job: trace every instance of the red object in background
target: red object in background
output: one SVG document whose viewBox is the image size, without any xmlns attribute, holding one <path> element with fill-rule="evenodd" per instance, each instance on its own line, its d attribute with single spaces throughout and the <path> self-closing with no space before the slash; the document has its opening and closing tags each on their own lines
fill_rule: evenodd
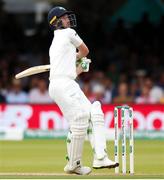
<svg viewBox="0 0 164 180">
<path fill-rule="evenodd" d="M 164 130 L 164 105 L 160 104 L 149 105 L 145 104 L 140 105 L 138 104 L 136 105 L 134 104 L 130 106 L 133 108 L 134 114 L 133 112 L 134 120 L 134 128 L 138 130 Z M 114 109 L 115 105 L 103 105 L 103 110 L 105 114 L 106 118 L 105 116 L 106 121 L 110 121 L 111 122 L 107 123 L 111 129 L 112 128 L 114 127 L 114 123 L 113 116 L 111 119 L 110 115 L 107 114 L 114 111 Z M 121 123 L 122 122 L 119 122 L 119 126 Z M 107 119 L 110 118 L 110 120 Z"/>
<path fill-rule="evenodd" d="M 31 105 L 27 104 L 21 105 L 11 105 L 3 104 L 1 105 L 0 106 L 0 127 L 11 127 L 15 128 L 32 129 L 36 129 L 49 130 L 47 129 L 63 130 L 68 129 L 68 125 L 66 120 L 62 115 L 61 111 L 59 109 L 56 105 Z M 132 108 L 133 106 L 134 114 L 134 128 L 138 130 L 164 130 L 164 105 L 131 105 Z M 114 109 L 115 105 L 102 105 L 102 107 L 105 117 L 105 126 L 108 128 L 113 128 L 114 123 L 113 114 Z M 120 121 L 119 124 L 120 126 Z"/>
</svg>

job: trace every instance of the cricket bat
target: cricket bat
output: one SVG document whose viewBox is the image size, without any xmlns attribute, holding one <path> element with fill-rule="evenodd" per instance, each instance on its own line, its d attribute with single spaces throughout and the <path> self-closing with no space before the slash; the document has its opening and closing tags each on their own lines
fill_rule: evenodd
<svg viewBox="0 0 164 180">
<path fill-rule="evenodd" d="M 27 69 L 15 75 L 15 78 L 18 79 L 29 76 L 40 73 L 46 72 L 50 70 L 50 65 L 38 65 L 40 66 L 35 66 Z"/>
</svg>

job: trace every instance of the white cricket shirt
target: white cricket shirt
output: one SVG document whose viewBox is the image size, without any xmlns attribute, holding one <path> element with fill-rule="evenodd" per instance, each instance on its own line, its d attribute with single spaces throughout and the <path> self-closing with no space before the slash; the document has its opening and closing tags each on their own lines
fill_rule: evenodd
<svg viewBox="0 0 164 180">
<path fill-rule="evenodd" d="M 50 70 L 50 80 L 51 80 L 59 76 L 67 76 L 72 78 L 75 79 L 77 75 L 76 72 L 76 48 L 80 46 L 81 45 L 83 41 L 82 40 L 78 35 L 75 30 L 74 30 L 70 28 L 66 28 L 66 29 L 55 30 L 54 33 L 54 37 L 51 45 L 49 50 L 50 62 L 51 67 Z"/>
</svg>

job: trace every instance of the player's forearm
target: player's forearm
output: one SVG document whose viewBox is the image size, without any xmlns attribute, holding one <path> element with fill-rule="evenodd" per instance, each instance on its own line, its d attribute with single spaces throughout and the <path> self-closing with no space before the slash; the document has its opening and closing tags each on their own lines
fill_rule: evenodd
<svg viewBox="0 0 164 180">
<path fill-rule="evenodd" d="M 84 53 L 79 51 L 76 55 L 76 59 L 78 60 L 82 58 L 87 56 L 88 54 L 89 53 Z"/>
<path fill-rule="evenodd" d="M 76 59 L 78 60 L 82 58 L 87 56 L 89 52 L 89 50 L 87 46 L 86 47 L 85 43 L 83 43 L 78 47 L 78 51 L 76 55 Z"/>
</svg>

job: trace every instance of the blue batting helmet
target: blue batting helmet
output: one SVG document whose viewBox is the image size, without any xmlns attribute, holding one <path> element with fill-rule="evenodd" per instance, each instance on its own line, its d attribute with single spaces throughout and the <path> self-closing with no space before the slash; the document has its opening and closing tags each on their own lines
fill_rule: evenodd
<svg viewBox="0 0 164 180">
<path fill-rule="evenodd" d="M 64 8 L 59 6 L 57 6 L 53 8 L 49 11 L 48 16 L 48 23 L 52 30 L 53 28 L 53 30 L 63 28 L 62 21 L 60 20 L 60 16 L 61 17 L 66 14 L 67 14 L 70 21 L 70 26 L 72 27 L 76 27 L 76 18 L 75 13 L 74 15 L 72 11 L 68 11 Z"/>
</svg>

